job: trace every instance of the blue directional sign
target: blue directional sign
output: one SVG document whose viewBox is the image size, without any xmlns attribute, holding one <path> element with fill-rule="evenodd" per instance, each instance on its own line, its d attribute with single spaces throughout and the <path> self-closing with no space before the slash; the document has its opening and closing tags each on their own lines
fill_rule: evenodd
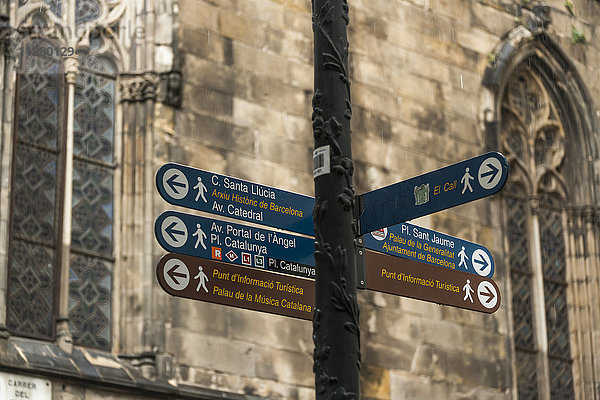
<svg viewBox="0 0 600 400">
<path fill-rule="evenodd" d="M 495 194 L 502 188 L 508 178 L 508 164 L 504 156 L 497 152 L 490 152 L 485 154 L 382 188 L 364 194 L 359 197 L 361 212 L 359 219 L 359 236 L 378 229 L 396 224 Z"/>
<path fill-rule="evenodd" d="M 491 253 L 482 245 L 468 241 L 408 223 L 402 223 L 387 228 L 383 228 L 372 232 L 364 236 L 364 244 L 366 248 L 391 255 L 425 263 L 475 274 L 490 278 L 494 275 L 494 263 Z"/>
<path fill-rule="evenodd" d="M 158 170 L 156 177 L 156 186 L 161 196 L 168 202 L 175 205 L 256 223 L 309 235 L 314 235 L 312 216 L 314 198 L 307 196 L 223 175 L 168 162 Z"/>
<path fill-rule="evenodd" d="M 171 211 L 166 211 L 155 220 L 155 235 L 160 245 L 167 251 L 206 259 L 217 260 L 234 264 L 270 270 L 286 274 L 311 278 L 315 278 L 314 245 L 314 239 L 238 224 Z"/>
</svg>

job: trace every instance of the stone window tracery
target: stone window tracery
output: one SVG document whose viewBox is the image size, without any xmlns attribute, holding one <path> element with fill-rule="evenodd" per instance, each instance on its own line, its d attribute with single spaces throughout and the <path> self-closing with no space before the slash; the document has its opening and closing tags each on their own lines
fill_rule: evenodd
<svg viewBox="0 0 600 400">
<path fill-rule="evenodd" d="M 564 145 L 565 135 L 552 98 L 537 75 L 524 62 L 515 72 L 505 91 L 501 107 L 502 129 L 502 146 L 510 165 L 509 183 L 505 193 L 504 206 L 506 218 L 507 235 L 506 239 L 512 291 L 513 336 L 515 349 L 517 389 L 519 400 L 539 399 L 540 393 L 549 392 L 551 399 L 574 399 L 572 367 L 569 342 L 569 330 L 566 295 L 566 255 L 565 236 L 566 216 L 564 208 L 567 198 L 562 172 L 565 153 Z"/>
</svg>

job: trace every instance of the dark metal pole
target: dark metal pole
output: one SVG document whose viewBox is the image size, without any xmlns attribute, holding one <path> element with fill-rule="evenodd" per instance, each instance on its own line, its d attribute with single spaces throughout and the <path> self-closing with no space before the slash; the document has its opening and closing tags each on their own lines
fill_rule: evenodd
<svg viewBox="0 0 600 400">
<path fill-rule="evenodd" d="M 355 235 L 353 222 L 354 196 L 352 181 L 353 167 L 351 152 L 350 120 L 351 116 L 350 87 L 348 71 L 348 47 L 346 27 L 348 23 L 348 9 L 347 0 L 313 0 L 314 66 L 313 128 L 315 153 L 315 205 L 313 213 L 315 232 L 316 288 L 316 306 L 313 323 L 315 389 L 317 400 L 342 400 L 359 399 L 360 342 L 359 313 L 356 292 L 356 266 L 354 242 Z"/>
</svg>

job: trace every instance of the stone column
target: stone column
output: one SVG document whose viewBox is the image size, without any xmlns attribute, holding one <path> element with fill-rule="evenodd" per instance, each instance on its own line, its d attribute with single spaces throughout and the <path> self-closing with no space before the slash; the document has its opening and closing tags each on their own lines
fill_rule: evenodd
<svg viewBox="0 0 600 400">
<path fill-rule="evenodd" d="M 539 198 L 536 196 L 531 196 L 529 203 L 531 218 L 531 232 L 529 232 L 531 246 L 530 251 L 532 274 L 532 301 L 534 310 L 533 315 L 536 339 L 537 346 L 539 350 L 538 357 L 538 384 L 539 398 L 543 400 L 550 399 L 550 395 L 548 353 L 548 345 L 546 325 L 546 316 L 544 298 L 544 290 L 542 258 L 540 240 L 539 211 Z"/>
<path fill-rule="evenodd" d="M 3 62 L 0 66 L 1 86 L 0 90 L 3 99 L 1 112 L 0 139 L 0 204 L 4 205 L 0 209 L 0 356 L 3 352 L 3 344 L 9 336 L 6 326 L 6 314 L 7 306 L 4 301 L 7 297 L 8 254 L 9 238 L 10 199 L 12 168 L 13 131 L 14 101 L 16 97 L 15 88 L 17 60 L 20 50 L 21 36 L 16 32 L 2 30 L 6 36 L 3 42 Z"/>
<path fill-rule="evenodd" d="M 154 372 L 153 366 L 147 368 L 148 354 L 155 345 L 155 330 L 152 324 L 154 267 L 152 255 L 153 241 L 153 225 L 154 221 L 152 195 L 154 188 L 153 152 L 153 115 L 159 77 L 153 71 L 143 73 L 125 73 L 120 76 L 120 88 L 123 111 L 123 159 L 121 208 L 132 211 L 122 213 L 123 239 L 122 255 L 124 275 L 136 281 L 124 279 L 123 292 L 134 293 L 133 299 L 142 311 L 138 314 L 132 314 L 130 309 L 123 310 L 124 320 L 131 322 L 123 328 L 123 346 L 129 351 L 143 356 L 143 371 L 149 378 Z M 126 281 L 131 283 L 126 288 Z M 136 338 L 143 338 L 139 342 Z"/>
<path fill-rule="evenodd" d="M 59 302 L 59 311 L 57 321 L 57 337 L 59 346 L 66 352 L 71 352 L 73 341 L 71 333 L 69 329 L 68 301 L 69 287 L 70 263 L 71 230 L 72 216 L 72 190 L 73 168 L 74 113 L 75 87 L 78 71 L 78 66 L 77 55 L 64 59 L 65 79 L 67 86 L 67 94 L 65 152 L 65 166 L 63 178 L 64 180 L 64 197 L 62 215 L 62 240 L 60 250 L 60 279 Z"/>
</svg>

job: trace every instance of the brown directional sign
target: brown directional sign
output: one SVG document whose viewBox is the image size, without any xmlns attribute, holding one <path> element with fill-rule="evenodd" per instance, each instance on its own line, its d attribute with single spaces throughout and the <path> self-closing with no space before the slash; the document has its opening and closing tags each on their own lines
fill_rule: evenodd
<svg viewBox="0 0 600 400">
<path fill-rule="evenodd" d="M 217 261 L 170 253 L 162 257 L 157 266 L 156 272 L 158 281 L 163 290 L 171 295 L 186 298 L 270 313 L 302 319 L 311 320 L 314 308 L 315 296 L 314 280 L 296 277 L 239 266 Z"/>
<path fill-rule="evenodd" d="M 365 251 L 366 288 L 369 289 L 412 298 L 487 313 L 494 313 L 500 306 L 500 292 L 498 286 L 489 278 L 457 270 L 439 267 L 411 260 L 370 251 Z"/>
</svg>

